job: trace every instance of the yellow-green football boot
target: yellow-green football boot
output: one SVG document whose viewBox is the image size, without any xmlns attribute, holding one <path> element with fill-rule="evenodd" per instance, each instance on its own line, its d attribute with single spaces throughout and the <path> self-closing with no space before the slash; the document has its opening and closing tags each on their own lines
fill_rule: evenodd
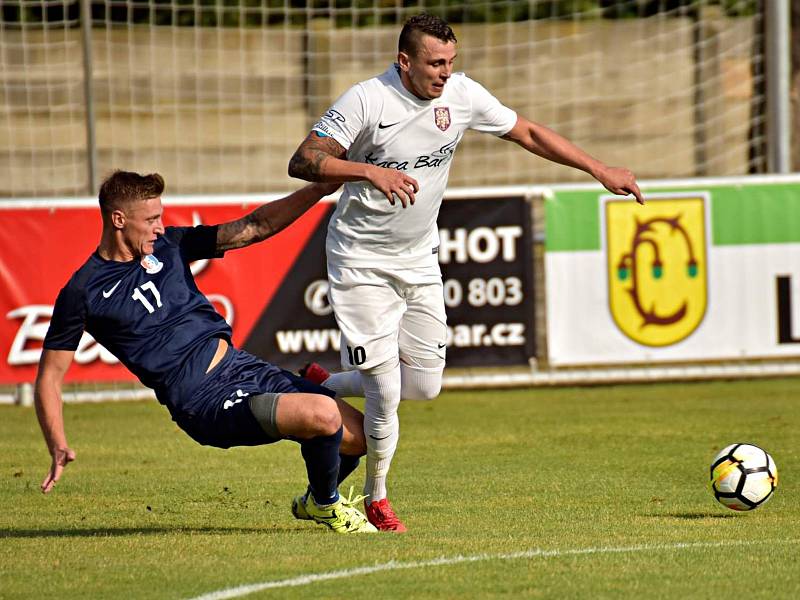
<svg viewBox="0 0 800 600">
<path fill-rule="evenodd" d="M 379 531 L 367 519 L 365 515 L 353 506 L 365 498 L 361 496 L 352 497 L 352 487 L 348 498 L 340 497 L 338 501 L 332 504 L 323 506 L 318 506 L 309 493 L 294 498 L 292 502 L 292 512 L 295 518 L 303 520 L 312 520 L 329 528 L 336 533 L 369 533 Z"/>
</svg>

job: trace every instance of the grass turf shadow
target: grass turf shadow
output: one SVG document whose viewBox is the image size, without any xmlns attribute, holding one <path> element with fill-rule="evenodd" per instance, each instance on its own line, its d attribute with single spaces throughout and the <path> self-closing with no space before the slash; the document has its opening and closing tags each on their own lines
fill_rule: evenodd
<svg viewBox="0 0 800 600">
<path fill-rule="evenodd" d="M 711 519 L 724 519 L 737 518 L 740 514 L 732 512 L 724 513 L 705 511 L 684 511 L 686 512 L 653 513 L 645 514 L 644 516 L 652 518 L 667 518 L 688 520 Z"/>
<path fill-rule="evenodd" d="M 114 537 L 173 534 L 177 533 L 200 534 L 223 534 L 282 533 L 295 528 L 266 528 L 254 527 L 250 528 L 240 527 L 137 527 L 123 528 L 94 528 L 72 529 L 0 529 L 0 539 L 11 538 L 37 538 L 102 537 Z"/>
</svg>

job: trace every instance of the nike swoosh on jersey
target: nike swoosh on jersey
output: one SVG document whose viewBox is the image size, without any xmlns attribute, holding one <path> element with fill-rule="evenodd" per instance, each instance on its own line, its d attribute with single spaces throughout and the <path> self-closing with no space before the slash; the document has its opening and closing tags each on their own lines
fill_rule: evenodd
<svg viewBox="0 0 800 600">
<path fill-rule="evenodd" d="M 108 290 L 104 290 L 102 293 L 104 298 L 109 298 L 113 293 L 122 281 L 120 279 L 113 287 Z"/>
<path fill-rule="evenodd" d="M 394 122 L 396 123 L 387 124 L 379 123 L 378 128 L 381 129 L 392 127 L 398 124 L 400 122 Z"/>
<path fill-rule="evenodd" d="M 369 433 L 369 437 L 375 440 L 383 440 L 388 438 L 389 436 L 390 438 L 391 433 L 383 437 L 376 437 L 370 434 Z"/>
</svg>

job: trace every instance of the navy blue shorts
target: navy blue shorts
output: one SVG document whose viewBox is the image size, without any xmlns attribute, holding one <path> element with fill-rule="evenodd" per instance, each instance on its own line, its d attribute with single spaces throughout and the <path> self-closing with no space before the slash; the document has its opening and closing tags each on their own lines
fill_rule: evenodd
<svg viewBox="0 0 800 600">
<path fill-rule="evenodd" d="M 237 446 L 252 446 L 272 443 L 281 439 L 269 435 L 254 416 L 248 400 L 249 396 L 267 393 L 275 394 L 292 393 L 315 393 L 335 397 L 334 392 L 290 372 L 277 367 L 243 351 L 231 347 L 219 363 L 207 374 L 202 383 L 185 405 L 186 409 L 173 409 L 172 414 L 174 420 L 187 434 L 200 444 L 222 448 Z"/>
</svg>

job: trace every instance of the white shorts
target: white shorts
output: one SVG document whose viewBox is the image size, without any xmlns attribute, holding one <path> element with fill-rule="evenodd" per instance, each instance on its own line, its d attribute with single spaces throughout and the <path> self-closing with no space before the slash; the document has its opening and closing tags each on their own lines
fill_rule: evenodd
<svg viewBox="0 0 800 600">
<path fill-rule="evenodd" d="M 430 368 L 444 365 L 447 330 L 441 273 L 437 264 L 433 267 L 389 270 L 372 268 L 339 267 L 328 264 L 329 296 L 341 334 L 341 359 L 343 368 L 365 370 L 398 359 L 413 366 Z"/>
</svg>

